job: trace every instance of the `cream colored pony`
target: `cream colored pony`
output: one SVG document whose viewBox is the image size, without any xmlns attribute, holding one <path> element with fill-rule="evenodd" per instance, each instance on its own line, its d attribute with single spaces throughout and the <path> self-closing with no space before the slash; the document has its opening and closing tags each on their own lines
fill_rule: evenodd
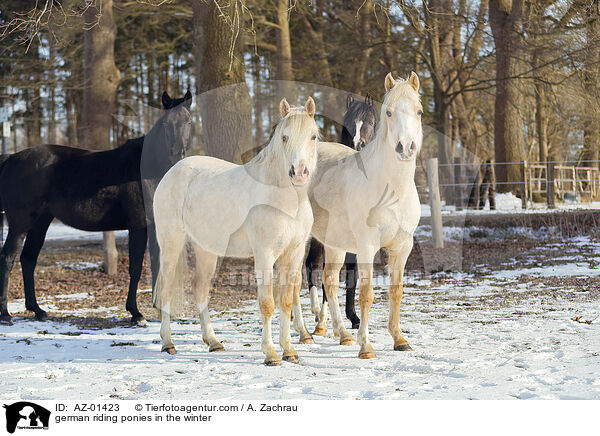
<svg viewBox="0 0 600 436">
<path fill-rule="evenodd" d="M 368 335 L 369 311 L 374 297 L 372 283 L 374 256 L 382 246 L 389 250 L 390 302 L 388 329 L 394 339 L 394 350 L 410 350 L 409 344 L 401 335 L 399 324 L 399 311 L 403 289 L 403 276 L 405 264 L 413 246 L 413 235 L 420 218 L 420 204 L 414 180 L 416 157 L 422 145 L 421 106 L 419 95 L 419 79 L 413 72 L 408 80 L 394 80 L 390 73 L 385 80 L 386 93 L 382 107 L 380 120 L 374 140 L 359 152 L 337 143 L 318 143 L 318 169 L 311 183 L 309 194 L 315 220 L 311 234 L 325 245 L 325 268 L 323 276 L 334 332 L 342 344 L 353 344 L 353 338 L 343 325 L 338 302 L 339 274 L 346 252 L 356 253 L 359 266 L 359 300 L 361 313 L 358 340 L 360 347 L 359 358 L 373 358 L 375 354 Z M 324 330 L 327 308 L 323 306 L 315 335 Z M 294 306 L 299 308 L 299 289 L 294 296 Z M 306 335 L 301 325 L 295 328 Z"/>
<path fill-rule="evenodd" d="M 314 120 L 315 104 L 310 97 L 304 108 L 291 108 L 284 98 L 280 104 L 281 119 L 268 146 L 251 161 L 243 166 L 205 156 L 188 157 L 176 164 L 164 177 L 157 188 L 154 199 L 154 209 L 157 237 L 160 248 L 160 270 L 156 287 L 155 304 L 161 311 L 161 326 L 162 350 L 174 355 L 175 349 L 171 337 L 170 320 L 173 298 L 181 294 L 180 277 L 182 271 L 180 260 L 186 240 L 190 241 L 195 252 L 196 262 L 193 290 L 199 311 L 204 342 L 209 346 L 209 351 L 224 350 L 223 346 L 217 339 L 211 326 L 207 305 L 211 281 L 219 255 L 243 258 L 254 257 L 258 286 L 258 301 L 263 320 L 262 350 L 266 356 L 265 364 L 275 365 L 281 362 L 272 344 L 271 319 L 275 305 L 281 310 L 279 342 L 283 350 L 283 360 L 298 362 L 298 356 L 291 344 L 289 329 L 294 287 L 301 282 L 300 270 L 307 240 L 313 223 L 313 216 L 307 194 L 308 183 L 316 167 L 318 128 Z M 313 341 L 310 336 L 301 338 L 306 342 Z"/>
</svg>

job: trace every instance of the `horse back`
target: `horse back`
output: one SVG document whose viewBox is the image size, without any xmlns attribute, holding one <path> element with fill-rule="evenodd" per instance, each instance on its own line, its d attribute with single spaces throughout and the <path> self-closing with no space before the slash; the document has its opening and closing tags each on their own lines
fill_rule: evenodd
<svg viewBox="0 0 600 436">
<path fill-rule="evenodd" d="M 139 176 L 140 154 L 136 147 L 122 147 L 109 151 L 97 152 L 71 147 L 55 145 L 42 145 L 14 154 L 5 162 L 0 178 L 0 196 L 10 222 L 28 229 L 40 214 L 49 213 L 71 226 L 84 230 L 97 231 L 122 229 L 143 226 L 145 222 Z"/>
</svg>

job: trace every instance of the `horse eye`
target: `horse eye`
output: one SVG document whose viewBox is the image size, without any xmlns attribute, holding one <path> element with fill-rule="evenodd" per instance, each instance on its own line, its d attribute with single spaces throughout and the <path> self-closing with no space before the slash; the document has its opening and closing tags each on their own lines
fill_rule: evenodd
<svg viewBox="0 0 600 436">
<path fill-rule="evenodd" d="M 285 142 L 287 142 L 288 138 L 288 137 L 287 135 L 283 135 L 282 137 L 282 141 Z"/>
<path fill-rule="evenodd" d="M 423 112 L 420 108 L 417 112 L 417 115 L 421 116 L 423 113 Z"/>
<path fill-rule="evenodd" d="M 313 135 L 311 138 L 311 140 L 316 140 L 316 135 Z"/>
<path fill-rule="evenodd" d="M 391 117 L 392 114 L 391 111 L 387 110 L 386 113 L 387 116 L 390 117 Z"/>
</svg>

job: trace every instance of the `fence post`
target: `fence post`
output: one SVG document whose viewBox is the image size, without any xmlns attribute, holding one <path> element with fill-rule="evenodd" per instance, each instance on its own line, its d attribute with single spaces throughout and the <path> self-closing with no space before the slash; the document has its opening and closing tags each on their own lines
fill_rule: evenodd
<svg viewBox="0 0 600 436">
<path fill-rule="evenodd" d="M 523 184 L 521 192 L 522 196 L 522 209 L 527 209 L 528 203 L 528 176 L 527 171 L 528 173 L 527 161 L 525 160 L 521 163 L 522 181 Z"/>
<path fill-rule="evenodd" d="M 442 221 L 440 193 L 439 186 L 438 163 L 438 158 L 431 158 L 427 160 L 427 174 L 429 193 L 430 206 L 431 210 L 432 232 L 434 248 L 444 248 Z"/>
<path fill-rule="evenodd" d="M 495 198 L 496 186 L 495 163 L 493 159 L 488 161 L 490 165 L 491 173 L 491 183 L 489 191 L 489 196 L 490 210 L 495 210 L 496 208 Z"/>
<path fill-rule="evenodd" d="M 461 162 L 460 158 L 456 157 L 454 159 L 454 175 L 455 193 L 454 191 L 455 199 L 455 203 L 457 210 L 462 209 L 463 205 L 462 197 L 461 180 Z"/>
<path fill-rule="evenodd" d="M 553 209 L 555 208 L 555 202 L 554 169 L 554 162 L 547 161 L 547 166 L 546 173 L 547 177 L 546 184 L 546 196 L 548 208 Z"/>
</svg>

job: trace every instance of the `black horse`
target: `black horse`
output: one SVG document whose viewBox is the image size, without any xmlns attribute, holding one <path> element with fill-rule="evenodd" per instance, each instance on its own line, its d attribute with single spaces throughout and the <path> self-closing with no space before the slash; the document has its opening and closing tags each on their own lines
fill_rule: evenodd
<svg viewBox="0 0 600 436">
<path fill-rule="evenodd" d="M 348 95 L 346 99 L 346 113 L 343 120 L 343 127 L 340 140 L 342 144 L 359 151 L 375 137 L 375 127 L 377 114 L 372 97 L 368 93 L 363 101 L 354 101 L 352 95 Z M 359 328 L 360 320 L 355 311 L 355 294 L 358 275 L 358 269 L 356 255 L 348 252 L 345 259 L 346 283 L 346 304 L 345 309 L 347 318 L 351 321 L 353 330 Z M 322 244 L 313 238 L 310 243 L 308 254 L 305 263 L 309 290 L 315 285 L 314 271 L 323 265 L 324 258 Z M 323 289 L 323 304 L 327 301 L 325 293 Z"/>
<path fill-rule="evenodd" d="M 188 91 L 183 99 L 172 99 L 164 92 L 162 101 L 165 111 L 146 136 L 130 140 L 118 148 L 99 152 L 57 145 L 43 145 L 24 150 L 11 156 L 0 165 L 0 208 L 5 211 L 9 228 L 5 243 L 0 254 L 0 322 L 10 323 L 11 318 L 7 308 L 8 279 L 17 253 L 25 239 L 20 259 L 23 275 L 26 309 L 34 312 L 37 320 L 47 319 L 47 313 L 39 307 L 35 297 L 34 270 L 50 223 L 55 218 L 72 227 L 88 231 L 128 230 L 130 287 L 125 308 L 132 314 L 132 323 L 140 323 L 144 318 L 137 308 L 136 295 L 147 242 L 148 224 L 144 206 L 144 193 L 147 189 L 141 178 L 149 180 L 160 177 L 185 154 L 189 146 L 191 123 L 189 110 L 192 95 Z M 146 175 L 142 164 L 142 154 L 148 163 L 143 166 L 155 170 Z"/>
</svg>

